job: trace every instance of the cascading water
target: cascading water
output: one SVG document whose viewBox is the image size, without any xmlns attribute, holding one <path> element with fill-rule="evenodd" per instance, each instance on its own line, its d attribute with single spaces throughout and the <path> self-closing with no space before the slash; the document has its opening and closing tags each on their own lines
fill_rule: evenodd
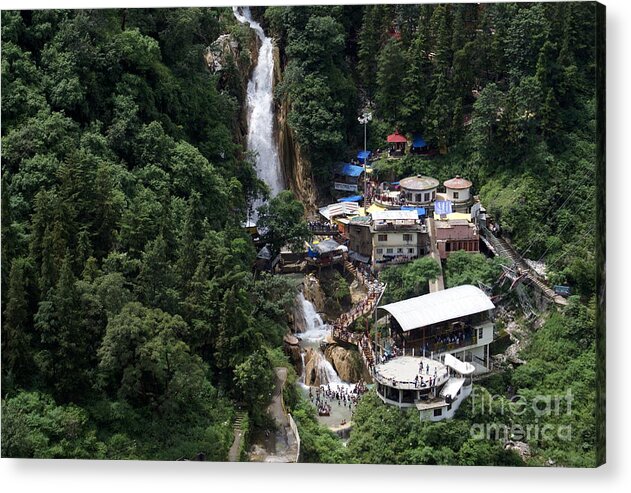
<svg viewBox="0 0 631 493">
<path fill-rule="evenodd" d="M 301 383 L 305 384 L 305 349 L 308 348 L 312 351 L 311 356 L 315 362 L 315 370 L 317 374 L 317 381 L 321 384 L 335 384 L 342 383 L 332 364 L 328 361 L 320 349 L 320 345 L 330 331 L 330 326 L 325 323 L 315 309 L 314 305 L 305 298 L 302 292 L 297 295 L 298 301 L 297 305 L 298 309 L 298 313 L 304 324 L 304 332 L 298 334 L 303 350 L 301 354 L 303 365 L 303 372 L 301 376 Z"/>
<path fill-rule="evenodd" d="M 274 64 L 272 40 L 266 36 L 260 24 L 253 20 L 249 7 L 233 7 L 233 12 L 238 21 L 249 25 L 256 33 L 261 42 L 257 64 L 248 83 L 247 92 L 248 133 L 247 142 L 247 149 L 254 152 L 257 176 L 269 186 L 273 197 L 285 188 L 283 178 L 274 131 L 273 80 Z M 255 208 L 260 204 L 255 204 Z"/>
<path fill-rule="evenodd" d="M 315 309 L 314 305 L 305 298 L 301 291 L 298 295 L 298 308 L 301 313 L 304 323 L 305 330 L 300 336 L 303 341 L 319 344 L 326 336 L 330 332 L 330 327 L 324 323 L 321 317 Z"/>
</svg>

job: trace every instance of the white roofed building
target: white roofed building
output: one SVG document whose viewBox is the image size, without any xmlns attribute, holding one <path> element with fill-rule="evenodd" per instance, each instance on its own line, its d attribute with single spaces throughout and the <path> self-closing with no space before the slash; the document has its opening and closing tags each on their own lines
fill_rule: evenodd
<svg viewBox="0 0 631 493">
<path fill-rule="evenodd" d="M 442 360 L 448 355 L 454 355 L 462 362 L 470 362 L 478 373 L 486 372 L 490 369 L 489 347 L 494 337 L 493 311 L 495 306 L 484 292 L 475 286 L 464 285 L 393 303 L 379 307 L 379 311 L 384 315 L 389 338 L 381 343 L 380 350 L 388 356 L 389 345 L 398 347 L 405 355 L 424 356 Z"/>
<path fill-rule="evenodd" d="M 473 365 L 459 360 L 447 354 L 444 362 L 420 356 L 402 356 L 380 362 L 375 368 L 373 377 L 376 384 L 377 395 L 384 403 L 402 408 L 417 408 L 421 421 L 436 421 L 452 418 L 461 404 L 472 391 L 472 375 L 474 371 Z"/>
<path fill-rule="evenodd" d="M 372 213 L 371 233 L 372 237 L 372 264 L 377 269 L 387 264 L 408 262 L 424 254 L 425 237 L 427 236 L 427 228 L 416 210 L 385 210 Z"/>
</svg>

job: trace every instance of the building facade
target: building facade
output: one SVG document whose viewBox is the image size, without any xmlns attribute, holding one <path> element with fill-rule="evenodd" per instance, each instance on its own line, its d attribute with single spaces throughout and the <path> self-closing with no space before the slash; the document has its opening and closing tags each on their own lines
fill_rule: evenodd
<svg viewBox="0 0 631 493">
<path fill-rule="evenodd" d="M 425 208 L 429 213 L 433 208 L 432 204 L 436 197 L 437 188 L 440 183 L 434 178 L 421 175 L 400 179 L 400 198 L 404 200 L 406 205 Z"/>
<path fill-rule="evenodd" d="M 406 263 L 420 255 L 419 247 L 422 243 L 421 235 L 427 232 L 427 228 L 419 219 L 416 211 L 388 210 L 386 211 L 376 212 L 372 214 L 371 232 L 372 248 L 371 254 L 373 267 L 379 268 L 388 263 Z"/>
<path fill-rule="evenodd" d="M 462 250 L 469 252 L 479 252 L 479 234 L 477 226 L 471 222 L 465 219 L 449 219 L 435 221 L 436 239 L 437 246 L 441 260 L 446 259 L 451 252 Z"/>
<path fill-rule="evenodd" d="M 393 303 L 379 307 L 380 311 L 386 315 L 386 325 L 388 336 L 385 340 L 376 342 L 379 349 L 387 354 L 388 345 L 398 347 L 405 355 L 416 356 L 423 356 L 441 360 L 447 353 L 463 361 L 470 362 L 475 368 L 476 373 L 484 373 L 490 370 L 490 346 L 494 338 L 493 311 L 495 307 L 487 295 L 476 286 L 464 285 Z"/>
<path fill-rule="evenodd" d="M 471 190 L 472 182 L 463 178 L 459 175 L 453 178 L 444 182 L 446 200 L 451 201 L 455 212 L 469 212 L 472 202 Z"/>
<path fill-rule="evenodd" d="M 421 357 L 402 356 L 385 361 L 375 367 L 374 377 L 377 395 L 386 404 L 402 408 L 410 408 L 415 407 L 419 412 L 420 421 L 438 421 L 452 418 L 464 400 L 470 395 L 472 388 L 472 375 L 475 370 L 472 364 L 461 361 L 454 357 L 447 355 L 442 361 Z"/>
</svg>

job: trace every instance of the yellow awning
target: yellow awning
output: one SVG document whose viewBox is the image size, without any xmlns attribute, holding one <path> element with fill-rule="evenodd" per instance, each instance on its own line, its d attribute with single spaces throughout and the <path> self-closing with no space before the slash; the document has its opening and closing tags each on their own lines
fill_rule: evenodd
<svg viewBox="0 0 631 493">
<path fill-rule="evenodd" d="M 446 220 L 451 220 L 464 219 L 470 221 L 471 221 L 471 217 L 470 213 L 463 213 L 455 212 L 446 215 Z M 434 213 L 434 219 L 437 220 L 441 220 L 440 215 L 435 212 Z"/>
</svg>

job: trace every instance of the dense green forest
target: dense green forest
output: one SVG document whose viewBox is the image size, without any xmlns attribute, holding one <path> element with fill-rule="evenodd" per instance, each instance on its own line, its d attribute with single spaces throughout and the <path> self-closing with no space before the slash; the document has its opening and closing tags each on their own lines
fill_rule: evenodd
<svg viewBox="0 0 631 493">
<path fill-rule="evenodd" d="M 234 19 L 230 8 L 2 11 L 2 456 L 143 459 L 194 458 L 200 451 L 208 460 L 225 460 L 233 438 L 232 421 L 238 407 L 247 411 L 255 428 L 267 426 L 263 413 L 274 385 L 273 366 L 288 365 L 280 351 L 296 292 L 283 276 L 254 278 L 250 272 L 256 253 L 242 225 L 253 199 L 266 193 L 244 148 L 242 113 L 246 80 L 235 59 L 220 76 L 210 73 L 204 62 L 205 48 L 224 32 L 234 35 L 246 57 L 252 33 Z M 534 443 L 531 464 L 593 465 L 595 436 L 595 279 L 595 5 L 591 3 L 391 5 L 252 8 L 281 51 L 282 77 L 274 97 L 290 102 L 289 123 L 322 192 L 326 189 L 333 163 L 352 156 L 363 144 L 363 129 L 356 121 L 363 108 L 371 108 L 375 117 L 368 127 L 368 148 L 384 148 L 387 133 L 419 131 L 439 153 L 432 160 L 414 156 L 374 165 L 381 177 L 425 173 L 442 180 L 460 174 L 472 180 L 477 194 L 519 251 L 530 258 L 546 260 L 551 281 L 570 285 L 576 294 L 563 314 L 548 313 L 521 356 L 528 363 L 488 381 L 479 391 L 505 396 L 507 387 L 526 396 L 561 394 L 571 387 L 576 398 L 573 414 L 545 418 L 572 426 L 572 440 Z M 382 405 L 371 393 L 359 404 L 349 447 L 316 423 L 312 408 L 290 389 L 285 404 L 293 411 L 301 432 L 304 461 L 519 465 L 522 461 L 493 440 L 470 440 L 468 430 L 478 417 L 466 404 L 455 420 L 431 425 Z M 298 243 L 306 236 L 303 206 L 285 192 L 262 211 L 271 244 Z M 481 257 L 455 257 L 446 264 L 446 285 L 492 280 L 501 267 Z M 436 269 L 425 260 L 385 273 L 397 287 L 391 297 L 421 295 Z"/>
<path fill-rule="evenodd" d="M 264 277 L 254 282 L 250 271 L 256 251 L 241 226 L 250 200 L 264 191 L 238 138 L 242 83 L 236 74 L 228 82 L 210 74 L 202 57 L 205 48 L 222 33 L 231 32 L 246 43 L 250 32 L 235 21 L 231 9 L 168 9 L 160 10 L 28 11 L 2 13 L 2 308 L 3 456 L 177 459 L 203 453 L 208 459 L 223 460 L 232 441 L 231 418 L 238 404 L 258 416 L 274 385 L 270 349 L 280 346 L 295 291 L 281 278 Z M 296 201 L 292 209 L 300 219 L 305 211 Z"/>
<path fill-rule="evenodd" d="M 289 121 L 302 147 L 311 160 L 314 174 L 322 187 L 328 187 L 332 163 L 352 156 L 363 147 L 363 129 L 356 119 L 362 108 L 372 108 L 374 119 L 368 126 L 368 149 L 386 147 L 386 136 L 398 129 L 404 133 L 418 132 L 442 154 L 430 160 L 415 156 L 375 163 L 381 178 L 396 179 L 420 172 L 444 181 L 458 174 L 470 178 L 485 207 L 497 220 L 520 252 L 535 260 L 546 259 L 553 283 L 569 283 L 585 298 L 594 294 L 595 249 L 594 243 L 596 127 L 595 122 L 595 3 L 584 2 L 575 4 L 557 3 L 333 6 L 268 8 L 262 14 L 269 31 L 276 36 L 286 65 L 282 82 L 276 89 L 277 97 L 291 100 Z"/>
</svg>

